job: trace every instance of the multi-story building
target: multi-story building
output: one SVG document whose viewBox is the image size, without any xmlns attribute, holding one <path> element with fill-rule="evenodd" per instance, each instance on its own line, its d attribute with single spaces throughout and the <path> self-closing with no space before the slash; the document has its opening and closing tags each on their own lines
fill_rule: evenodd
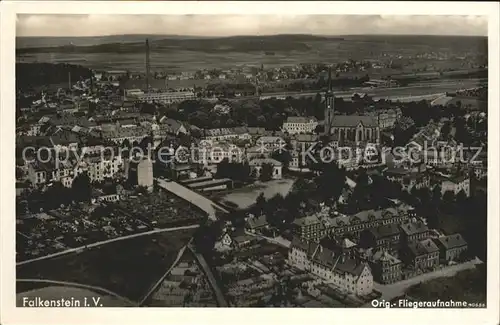
<svg viewBox="0 0 500 325">
<path fill-rule="evenodd" d="M 186 91 L 164 92 L 156 92 L 144 93 L 144 92 L 136 90 L 128 93 L 129 96 L 134 97 L 142 101 L 149 102 L 154 102 L 168 104 L 185 101 L 188 100 L 192 100 L 196 99 L 196 94 L 191 91 Z"/>
<path fill-rule="evenodd" d="M 322 238 L 327 234 L 327 230 L 323 222 L 322 222 L 316 215 L 309 216 L 295 219 L 292 225 L 292 232 L 300 238 L 307 240 L 318 241 Z"/>
<path fill-rule="evenodd" d="M 203 139 L 213 141 L 219 141 L 238 140 L 247 141 L 251 140 L 251 135 L 246 127 L 236 127 L 232 128 L 227 128 L 205 129 Z"/>
<path fill-rule="evenodd" d="M 381 130 L 385 129 L 392 128 L 401 117 L 402 113 L 400 108 L 396 108 L 392 109 L 389 109 L 377 110 L 372 113 L 367 114 L 375 117 L 378 123 L 378 125 Z"/>
<path fill-rule="evenodd" d="M 402 206 L 397 208 L 389 208 L 382 210 L 365 210 L 351 216 L 339 216 L 332 218 L 325 218 L 325 223 L 327 226 L 329 234 L 330 233 L 337 236 L 342 236 L 346 234 L 351 234 L 355 237 L 359 237 L 360 233 L 364 230 L 390 224 L 400 224 L 408 220 L 408 209 Z"/>
<path fill-rule="evenodd" d="M 117 155 L 118 156 L 113 156 L 103 159 L 99 156 L 100 157 L 88 157 L 83 159 L 79 162 L 75 168 L 75 176 L 84 172 L 86 172 L 89 177 L 91 182 L 98 182 L 103 181 L 107 178 L 112 178 L 123 169 L 123 161 L 121 156 Z"/>
<path fill-rule="evenodd" d="M 286 143 L 284 139 L 280 137 L 276 136 L 263 136 L 259 138 L 258 138 L 256 142 L 256 146 L 264 151 L 271 152 L 281 149 L 284 150 L 286 146 Z"/>
<path fill-rule="evenodd" d="M 428 269 L 435 267 L 439 264 L 439 249 L 433 241 L 432 239 L 428 238 L 423 240 L 410 243 L 410 244 L 402 249 L 402 253 L 401 256 L 403 261 L 408 265 L 414 268 L 423 270 Z"/>
<path fill-rule="evenodd" d="M 287 118 L 286 122 L 283 123 L 283 131 L 289 134 L 301 134 L 313 133 L 318 124 L 317 118 L 313 117 L 302 117 L 292 116 Z"/>
<path fill-rule="evenodd" d="M 70 188 L 72 184 L 74 177 L 74 171 L 71 163 L 65 161 L 61 161 L 57 163 L 57 167 L 53 160 L 45 163 L 37 161 L 28 164 L 28 178 L 32 185 L 43 185 L 52 182 L 61 182 L 63 186 Z"/>
<path fill-rule="evenodd" d="M 373 291 L 373 278 L 369 265 L 360 259 L 348 257 L 342 254 L 336 254 L 331 250 L 319 244 L 295 238 L 292 241 L 288 259 L 291 265 L 303 270 L 308 271 L 345 293 L 360 296 L 365 296 L 369 294 Z"/>
<path fill-rule="evenodd" d="M 384 170 L 383 174 L 388 180 L 399 183 L 403 190 L 410 192 L 414 188 L 418 189 L 423 188 L 429 188 L 431 185 L 431 180 L 427 172 L 426 173 L 425 165 L 421 165 L 415 168 L 389 168 Z"/>
<path fill-rule="evenodd" d="M 369 264 L 372 271 L 374 280 L 378 282 L 378 283 L 387 284 L 393 283 L 401 280 L 402 276 L 402 261 L 392 255 L 384 249 L 380 248 L 381 249 L 374 249 L 371 254 L 368 258 Z"/>
<path fill-rule="evenodd" d="M 151 128 L 147 127 L 139 126 L 134 127 L 112 127 L 102 130 L 102 138 L 111 141 L 117 144 L 123 143 L 123 141 L 128 140 L 132 144 L 137 141 L 138 143 L 152 132 Z"/>
<path fill-rule="evenodd" d="M 440 257 L 443 262 L 447 262 L 455 260 L 461 257 L 462 254 L 467 251 L 468 246 L 467 243 L 459 233 L 451 235 L 443 236 L 438 238 L 434 240 L 439 249 L 440 253 Z"/>
<path fill-rule="evenodd" d="M 253 172 L 257 178 L 261 175 L 263 168 L 264 165 L 267 164 L 272 166 L 271 178 L 274 179 L 281 179 L 282 177 L 282 172 L 283 164 L 280 162 L 274 159 L 270 158 L 258 158 L 251 160 L 249 163 L 251 170 L 252 174 Z"/>
<path fill-rule="evenodd" d="M 441 192 L 443 195 L 448 191 L 452 191 L 455 195 L 462 191 L 463 191 L 468 198 L 470 195 L 470 178 L 466 175 L 462 175 L 464 176 L 454 177 L 442 177 L 440 187 L 441 185 Z"/>
<path fill-rule="evenodd" d="M 408 222 L 400 225 L 401 233 L 401 237 L 400 237 L 402 245 L 407 245 L 411 243 L 426 239 L 430 236 L 430 232 L 428 227 L 422 222 Z"/>
<path fill-rule="evenodd" d="M 395 123 L 401 118 L 402 114 L 401 110 L 400 108 L 397 108 L 393 109 L 389 109 L 381 111 L 378 115 L 377 118 L 379 126 L 381 129 L 385 129 L 394 127 Z"/>
<path fill-rule="evenodd" d="M 361 246 L 369 248 L 384 249 L 385 251 L 389 251 L 392 255 L 396 255 L 399 247 L 400 231 L 398 224 L 388 224 L 373 228 L 367 229 L 362 232 L 360 236 L 360 240 Z"/>
</svg>

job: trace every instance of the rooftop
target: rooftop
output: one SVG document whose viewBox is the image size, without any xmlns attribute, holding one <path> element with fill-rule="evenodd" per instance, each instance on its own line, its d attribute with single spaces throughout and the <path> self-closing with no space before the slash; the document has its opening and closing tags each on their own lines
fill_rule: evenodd
<svg viewBox="0 0 500 325">
<path fill-rule="evenodd" d="M 421 222 L 417 222 L 415 223 L 408 223 L 400 225 L 401 230 L 408 236 L 421 233 L 426 232 L 429 230 L 427 226 L 423 223 Z"/>
<path fill-rule="evenodd" d="M 426 239 L 419 242 L 409 244 L 408 247 L 413 255 L 415 256 L 419 256 L 428 254 L 433 253 L 439 251 L 439 249 L 433 241 L 432 239 Z"/>
<path fill-rule="evenodd" d="M 436 241 L 438 245 L 442 245 L 445 249 L 451 249 L 465 246 L 468 244 L 467 243 L 459 233 L 451 235 L 445 236 L 444 236 L 437 238 Z"/>
<path fill-rule="evenodd" d="M 376 127 L 379 125 L 378 124 L 375 118 L 371 116 L 360 116 L 350 115 L 346 116 L 340 115 L 336 115 L 333 120 L 332 126 L 335 127 L 355 127 L 359 125 L 360 123 L 365 127 Z"/>
</svg>

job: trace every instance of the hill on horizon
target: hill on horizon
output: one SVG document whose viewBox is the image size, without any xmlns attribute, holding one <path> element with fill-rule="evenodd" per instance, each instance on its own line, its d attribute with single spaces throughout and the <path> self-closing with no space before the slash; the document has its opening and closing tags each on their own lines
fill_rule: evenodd
<svg viewBox="0 0 500 325">
<path fill-rule="evenodd" d="M 205 37 L 196 37 L 145 35 L 111 36 L 101 37 L 69 38 L 41 38 L 35 39 L 17 38 L 16 53 L 21 54 L 46 53 L 135 53 L 144 51 L 144 42 L 147 37 L 150 42 L 150 48 L 152 52 L 157 51 L 182 50 L 214 53 L 223 52 L 253 52 L 266 51 L 275 52 L 298 51 L 307 51 L 311 48 L 309 42 L 339 41 L 343 38 L 308 35 L 292 34 L 284 35 L 256 36 Z"/>
</svg>

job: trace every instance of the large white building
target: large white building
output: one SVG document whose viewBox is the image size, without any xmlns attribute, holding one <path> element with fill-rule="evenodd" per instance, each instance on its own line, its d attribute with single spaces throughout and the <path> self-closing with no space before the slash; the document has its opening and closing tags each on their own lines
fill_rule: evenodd
<svg viewBox="0 0 500 325">
<path fill-rule="evenodd" d="M 302 270 L 308 271 L 313 274 L 342 291 L 348 294 L 360 296 L 365 296 L 369 294 L 373 291 L 373 278 L 371 270 L 367 263 L 363 262 L 359 259 L 349 257 L 341 253 L 337 254 L 315 242 L 302 240 L 294 237 L 289 253 L 288 260 L 290 264 Z"/>
<path fill-rule="evenodd" d="M 143 186 L 151 190 L 153 187 L 153 168 L 152 161 L 149 159 L 143 159 L 137 166 L 137 182 L 138 186 Z"/>
<path fill-rule="evenodd" d="M 317 118 L 313 117 L 299 117 L 293 116 L 295 117 L 288 117 L 286 121 L 283 124 L 283 131 L 292 134 L 302 134 L 313 133 L 318 124 Z"/>
<path fill-rule="evenodd" d="M 113 178 L 117 173 L 123 169 L 123 165 L 122 156 L 116 155 L 103 160 L 99 157 L 91 157 L 83 159 L 78 165 L 75 169 L 75 176 L 83 172 L 87 172 L 91 182 L 98 182 L 103 181 L 107 178 Z"/>
<path fill-rule="evenodd" d="M 149 102 L 155 102 L 168 104 L 170 103 L 181 102 L 187 100 L 192 100 L 196 99 L 196 94 L 192 91 L 179 91 L 159 92 L 155 92 L 145 93 L 138 89 L 126 90 L 125 95 L 128 97 L 136 98 L 139 100 Z"/>
<path fill-rule="evenodd" d="M 467 176 L 462 176 L 458 177 L 454 177 L 456 178 L 451 177 L 443 178 L 441 181 L 441 192 L 443 195 L 448 191 L 452 191 L 456 196 L 459 192 L 464 191 L 465 194 L 468 198 L 470 195 L 470 178 Z"/>
<path fill-rule="evenodd" d="M 251 160 L 249 164 L 252 171 L 253 172 L 254 172 L 256 177 L 260 177 L 264 164 L 268 164 L 272 166 L 272 169 L 271 178 L 276 180 L 282 178 L 282 172 L 283 164 L 280 162 L 274 159 L 270 158 L 258 158 Z"/>
</svg>

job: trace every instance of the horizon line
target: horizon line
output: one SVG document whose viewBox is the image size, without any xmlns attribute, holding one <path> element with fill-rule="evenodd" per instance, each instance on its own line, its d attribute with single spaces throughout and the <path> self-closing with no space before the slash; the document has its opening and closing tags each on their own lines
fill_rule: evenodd
<svg viewBox="0 0 500 325">
<path fill-rule="evenodd" d="M 483 37 L 488 38 L 488 35 L 481 35 L 445 34 L 400 34 L 394 33 L 368 34 L 364 33 L 356 34 L 324 34 L 302 33 L 287 33 L 265 34 L 245 34 L 223 35 L 213 35 L 207 36 L 183 34 L 163 34 L 153 33 L 149 34 L 145 33 L 131 34 L 111 34 L 101 35 L 83 36 L 61 35 L 57 36 L 43 35 L 36 35 L 20 36 L 16 35 L 16 38 L 27 38 L 31 37 L 42 38 L 65 38 L 69 37 L 78 38 L 106 37 L 121 36 L 151 36 L 180 37 L 203 38 L 219 38 L 242 37 L 256 37 L 260 36 L 264 37 L 275 36 L 300 36 L 333 37 L 371 36 L 424 36 L 447 37 Z"/>
</svg>

